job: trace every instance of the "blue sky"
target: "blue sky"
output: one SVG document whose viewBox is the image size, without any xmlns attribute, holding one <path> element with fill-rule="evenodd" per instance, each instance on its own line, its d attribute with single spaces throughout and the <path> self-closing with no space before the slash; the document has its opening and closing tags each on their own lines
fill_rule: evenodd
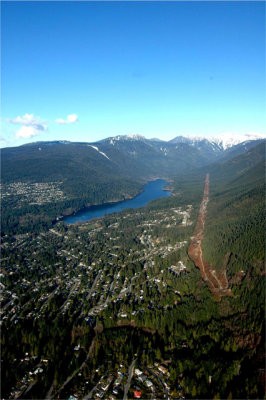
<svg viewBox="0 0 266 400">
<path fill-rule="evenodd" d="M 229 132 L 233 134 L 253 132 L 265 133 L 265 6 L 264 2 L 84 2 L 2 2 L 2 147 L 16 145 L 39 140 L 97 141 L 106 137 L 123 134 L 141 134 L 148 138 L 156 137 L 167 140 L 183 134 L 214 136 Z"/>
</svg>

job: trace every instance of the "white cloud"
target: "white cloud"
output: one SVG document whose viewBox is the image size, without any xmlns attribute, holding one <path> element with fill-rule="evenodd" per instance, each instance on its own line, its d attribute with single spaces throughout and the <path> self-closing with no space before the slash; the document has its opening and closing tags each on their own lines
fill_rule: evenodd
<svg viewBox="0 0 266 400">
<path fill-rule="evenodd" d="M 47 130 L 47 126 L 45 125 L 45 121 L 41 120 L 40 117 L 36 117 L 32 114 L 30 114 L 26 113 L 23 117 L 19 116 L 13 119 L 7 119 L 7 123 L 8 122 L 12 124 L 21 125 L 23 126 L 16 132 L 16 138 L 29 138 L 37 135 L 41 133 L 42 132 Z"/>
<path fill-rule="evenodd" d="M 36 128 L 37 129 L 42 130 L 46 130 L 47 128 L 45 124 L 45 121 L 41 120 L 40 117 L 36 117 L 32 114 L 30 114 L 26 113 L 25 115 L 21 117 L 19 116 L 13 119 L 7 119 L 7 120 L 9 123 L 22 125 L 29 126 L 35 126 Z"/>
<path fill-rule="evenodd" d="M 78 116 L 75 114 L 70 114 L 72 115 L 68 115 L 67 119 L 69 123 L 74 123 L 78 121 Z"/>
<path fill-rule="evenodd" d="M 59 124 L 67 124 L 76 123 L 78 120 L 78 116 L 75 114 L 71 114 L 69 115 L 68 115 L 66 120 L 64 120 L 61 118 L 56 119 L 55 122 Z"/>
<path fill-rule="evenodd" d="M 16 133 L 16 138 L 29 138 L 35 136 L 36 136 L 41 133 L 40 132 L 39 130 L 32 126 L 22 126 Z"/>
</svg>

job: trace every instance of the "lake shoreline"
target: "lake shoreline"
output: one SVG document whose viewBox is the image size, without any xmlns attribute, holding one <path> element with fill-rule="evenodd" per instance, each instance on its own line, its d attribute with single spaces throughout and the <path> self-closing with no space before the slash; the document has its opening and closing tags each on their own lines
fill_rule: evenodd
<svg viewBox="0 0 266 400">
<path fill-rule="evenodd" d="M 135 196 L 126 198 L 126 195 L 123 200 L 111 201 L 100 204 L 94 204 L 86 206 L 79 210 L 73 212 L 67 215 L 64 215 L 58 218 L 57 222 L 64 222 L 68 224 L 74 225 L 78 224 L 79 225 L 89 221 L 101 218 L 106 215 L 119 212 L 125 209 L 135 208 L 139 208 L 144 206 L 150 201 L 160 198 L 172 196 L 172 192 L 169 189 L 170 183 L 164 179 L 160 178 L 152 178 L 144 184 L 141 191 Z M 147 186 L 151 185 L 156 185 L 156 183 L 162 186 L 158 189 L 162 192 L 167 192 L 167 194 L 163 196 L 161 192 L 157 196 L 144 199 L 143 204 L 137 206 L 132 204 L 128 204 L 128 202 L 133 202 L 139 200 L 140 196 L 144 196 L 148 194 L 147 190 Z M 76 217 L 83 216 L 78 221 L 68 222 L 69 218 L 71 220 Z M 84 215 L 89 215 L 95 213 L 96 215 L 88 218 L 84 220 Z M 118 207 L 121 206 L 121 209 Z M 106 209 L 106 212 L 103 211 Z"/>
</svg>

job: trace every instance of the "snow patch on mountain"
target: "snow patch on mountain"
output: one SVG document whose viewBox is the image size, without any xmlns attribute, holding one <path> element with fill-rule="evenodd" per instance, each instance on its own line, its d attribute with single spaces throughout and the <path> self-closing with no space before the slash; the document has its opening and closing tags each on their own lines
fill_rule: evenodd
<svg viewBox="0 0 266 400">
<path fill-rule="evenodd" d="M 160 150 L 164 153 L 165 157 L 168 153 L 168 150 L 164 147 L 160 147 Z"/>
<path fill-rule="evenodd" d="M 141 141 L 146 140 L 145 137 L 137 134 L 131 134 L 127 135 L 119 136 L 116 137 L 120 139 L 118 140 L 136 140 Z"/>
<path fill-rule="evenodd" d="M 105 152 L 100 151 L 98 147 L 97 146 L 89 145 L 88 146 L 93 148 L 94 149 L 109 160 L 111 159 L 104 153 Z"/>
<path fill-rule="evenodd" d="M 110 144 L 115 145 L 116 142 L 127 141 L 146 141 L 146 138 L 140 135 L 132 134 L 128 135 L 118 135 L 114 137 L 111 137 L 106 140 L 108 140 Z"/>
</svg>

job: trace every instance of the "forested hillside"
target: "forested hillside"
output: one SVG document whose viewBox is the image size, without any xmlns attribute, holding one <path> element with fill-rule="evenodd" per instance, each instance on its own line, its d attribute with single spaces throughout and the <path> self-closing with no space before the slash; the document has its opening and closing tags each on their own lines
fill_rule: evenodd
<svg viewBox="0 0 266 400">
<path fill-rule="evenodd" d="M 211 200 L 208 208 L 203 246 L 204 256 L 209 263 L 217 268 L 223 268 L 228 264 L 228 268 L 233 263 L 234 272 L 242 270 L 244 265 L 250 264 L 259 270 L 263 268 L 262 262 L 264 258 L 264 220 L 265 216 L 264 212 L 265 200 L 265 143 L 263 143 L 242 155 L 232 159 L 218 166 L 213 167 L 210 171 L 211 177 L 210 194 Z"/>
</svg>

